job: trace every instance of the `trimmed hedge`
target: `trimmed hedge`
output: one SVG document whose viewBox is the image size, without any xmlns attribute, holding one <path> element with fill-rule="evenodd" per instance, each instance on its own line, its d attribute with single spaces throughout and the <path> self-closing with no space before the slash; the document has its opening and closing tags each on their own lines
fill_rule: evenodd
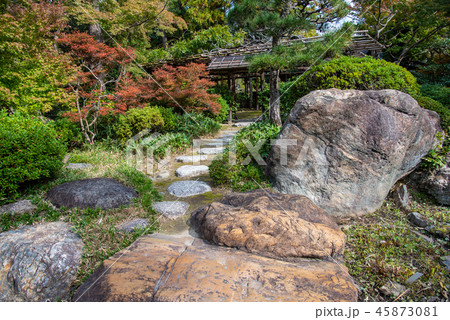
<svg viewBox="0 0 450 320">
<path fill-rule="evenodd" d="M 59 135 L 55 129 L 53 123 L 45 124 L 38 118 L 17 114 L 9 115 L 4 110 L 0 112 L 0 200 L 5 197 L 14 198 L 19 195 L 18 189 L 22 183 L 39 179 L 51 177 L 61 169 L 63 165 L 62 161 L 67 151 L 65 144 L 61 139 L 58 139 Z"/>
<path fill-rule="evenodd" d="M 393 89 L 407 93 L 413 96 L 419 96 L 419 87 L 414 76 L 404 68 L 396 64 L 370 57 L 345 57 L 334 59 L 313 67 L 300 78 L 287 93 L 286 102 L 290 103 L 292 108 L 297 100 L 312 91 L 316 90 L 333 88 L 347 90 L 345 89 L 368 90 Z"/>
</svg>

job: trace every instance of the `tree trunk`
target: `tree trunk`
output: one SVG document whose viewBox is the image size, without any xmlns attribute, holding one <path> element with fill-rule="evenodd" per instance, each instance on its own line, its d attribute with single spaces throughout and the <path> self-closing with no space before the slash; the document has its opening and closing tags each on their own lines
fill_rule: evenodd
<svg viewBox="0 0 450 320">
<path fill-rule="evenodd" d="M 271 123 L 280 126 L 282 125 L 280 113 L 280 99 L 279 80 L 280 70 L 271 70 L 270 73 L 269 85 L 270 87 L 270 94 L 269 119 Z M 272 41 L 272 50 L 280 44 L 281 38 L 273 36 Z"/>
<path fill-rule="evenodd" d="M 95 38 L 98 42 L 101 42 L 102 38 L 102 31 L 99 23 L 95 21 L 95 23 L 93 20 L 93 23 L 89 25 L 89 34 Z M 97 11 L 99 11 L 99 0 L 94 0 L 92 4 L 93 8 Z"/>
<path fill-rule="evenodd" d="M 162 36 L 162 41 L 163 49 L 166 50 L 167 48 L 167 36 L 165 31 L 162 31 L 163 35 Z"/>
<path fill-rule="evenodd" d="M 271 123 L 277 125 L 277 126 L 281 126 L 282 124 L 280 112 L 280 99 L 279 80 L 279 76 L 280 70 L 270 71 L 270 100 L 269 119 Z"/>
</svg>

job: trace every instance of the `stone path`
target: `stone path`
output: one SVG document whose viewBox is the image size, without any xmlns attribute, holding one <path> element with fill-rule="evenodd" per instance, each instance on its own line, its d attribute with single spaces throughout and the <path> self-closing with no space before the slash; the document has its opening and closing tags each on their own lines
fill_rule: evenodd
<svg viewBox="0 0 450 320">
<path fill-rule="evenodd" d="M 190 212 L 221 198 L 223 195 L 223 190 L 211 187 L 212 183 L 209 174 L 209 166 L 215 157 L 220 156 L 233 138 L 242 128 L 236 127 L 229 125 L 223 125 L 222 129 L 213 137 L 209 137 L 195 140 L 192 148 L 184 154 L 178 156 L 173 159 L 168 161 L 169 165 L 162 168 L 155 175 L 155 186 L 160 192 L 164 194 L 164 201 L 160 203 L 155 203 L 155 210 L 162 214 L 161 207 L 170 214 L 163 214 L 161 221 L 161 233 L 168 234 L 187 234 L 188 228 L 186 221 Z M 188 205 L 188 209 L 183 210 L 178 206 L 177 202 L 182 202 Z"/>
<path fill-rule="evenodd" d="M 212 187 L 207 165 L 221 153 L 239 130 L 238 126 L 235 130 L 222 130 L 216 138 L 196 141 L 191 155 L 179 156 L 170 163 L 174 167 L 164 168 L 167 177 L 155 183 L 155 187 L 163 194 L 166 201 L 155 203 L 152 207 L 162 215 L 160 233 L 141 237 L 125 250 L 106 260 L 76 292 L 74 301 L 316 301 L 357 301 L 358 292 L 340 258 L 345 242 L 345 236 L 336 224 L 307 198 L 290 195 L 273 194 L 267 196 L 265 191 L 255 191 L 251 193 L 232 193 Z M 287 217 L 273 201 L 274 196 L 291 212 Z M 188 227 L 186 220 L 195 209 L 190 222 L 192 229 Z M 326 259 L 329 255 L 334 256 L 333 262 Z"/>
</svg>

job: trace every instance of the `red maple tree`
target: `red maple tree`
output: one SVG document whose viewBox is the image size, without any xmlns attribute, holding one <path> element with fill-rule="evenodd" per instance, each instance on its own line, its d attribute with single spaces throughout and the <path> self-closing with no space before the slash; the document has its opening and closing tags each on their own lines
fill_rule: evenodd
<svg viewBox="0 0 450 320">
<path fill-rule="evenodd" d="M 69 85 L 69 90 L 75 94 L 75 110 L 65 113 L 71 120 L 79 122 L 83 133 L 88 143 L 93 144 L 96 133 L 93 129 L 98 119 L 99 115 L 105 115 L 112 111 L 115 113 L 122 113 L 127 110 L 118 105 L 114 105 L 114 94 L 126 72 L 124 66 L 132 61 L 134 57 L 133 51 L 130 49 L 111 47 L 94 39 L 93 37 L 85 33 L 77 32 L 78 33 L 67 34 L 58 39 L 58 43 L 64 46 L 70 55 L 74 64 L 78 66 L 78 71 L 74 79 Z"/>
<path fill-rule="evenodd" d="M 145 81 L 142 85 L 143 93 L 142 98 L 159 102 L 169 107 L 181 107 L 188 112 L 194 111 L 198 112 L 209 111 L 216 114 L 220 112 L 221 106 L 218 102 L 219 95 L 209 93 L 208 90 L 216 84 L 208 79 L 209 73 L 206 69 L 206 64 L 189 63 L 185 66 L 173 67 L 169 65 L 165 65 L 152 73 L 154 80 L 150 78 Z"/>
</svg>

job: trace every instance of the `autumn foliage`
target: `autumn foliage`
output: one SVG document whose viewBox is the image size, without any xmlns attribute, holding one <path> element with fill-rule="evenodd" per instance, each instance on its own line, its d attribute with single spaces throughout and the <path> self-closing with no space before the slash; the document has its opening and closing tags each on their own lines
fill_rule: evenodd
<svg viewBox="0 0 450 320">
<path fill-rule="evenodd" d="M 202 64 L 191 63 L 186 66 L 173 67 L 165 64 L 162 68 L 158 69 L 153 72 L 154 82 L 151 78 L 146 81 L 148 88 L 146 95 L 144 97 L 158 101 L 170 107 L 180 107 L 180 104 L 187 111 L 210 111 L 216 115 L 220 111 L 221 105 L 217 102 L 219 95 L 207 93 L 209 89 L 216 84 L 208 79 L 209 74 L 206 69 L 206 65 Z"/>
<path fill-rule="evenodd" d="M 208 79 L 209 74 L 204 64 L 191 63 L 186 66 L 175 67 L 167 65 L 155 70 L 150 77 L 143 78 L 136 80 L 129 78 L 124 79 L 119 86 L 119 90 L 116 92 L 118 100 L 116 104 L 120 109 L 143 106 L 143 104 L 150 103 L 182 109 L 188 112 L 200 112 L 209 111 L 215 114 L 220 112 L 221 106 L 218 102 L 219 95 L 209 93 L 208 90 L 216 84 Z"/>
<path fill-rule="evenodd" d="M 72 61 L 79 67 L 75 77 L 68 87 L 75 94 L 76 98 L 75 109 L 65 114 L 75 121 L 79 121 L 84 135 L 88 142 L 92 144 L 95 137 L 95 133 L 93 129 L 98 119 L 99 115 L 105 115 L 112 111 L 115 113 L 124 113 L 127 109 L 125 108 L 121 109 L 114 106 L 114 93 L 125 73 L 124 65 L 130 63 L 133 58 L 133 51 L 129 49 L 111 47 L 94 39 L 93 37 L 85 33 L 76 33 L 68 34 L 58 40 L 58 43 L 64 46 L 72 58 Z"/>
</svg>

